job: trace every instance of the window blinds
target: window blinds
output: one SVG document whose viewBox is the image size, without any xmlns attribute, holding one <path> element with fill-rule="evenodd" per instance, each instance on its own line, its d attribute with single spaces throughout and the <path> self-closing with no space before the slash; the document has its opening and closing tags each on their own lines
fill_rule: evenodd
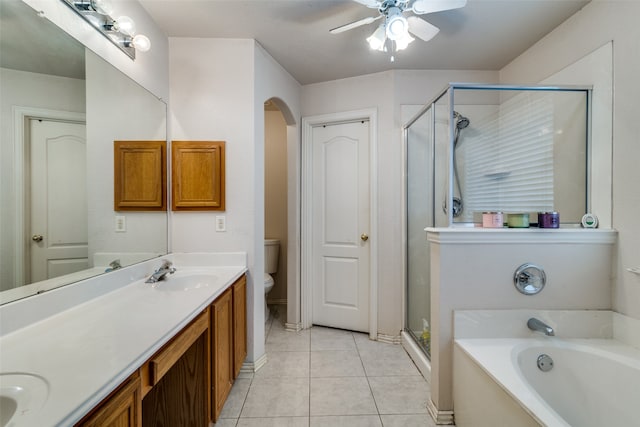
<svg viewBox="0 0 640 427">
<path fill-rule="evenodd" d="M 458 171 L 462 184 L 466 213 L 490 211 L 523 212 L 552 211 L 554 206 L 554 122 L 553 101 L 550 94 L 536 92 L 519 94 L 500 105 L 496 112 L 492 114 L 480 123 L 474 123 L 474 132 L 467 137 L 463 129 L 460 138 L 464 138 L 464 150 L 459 149 L 457 155 L 463 154 L 463 171 Z"/>
</svg>

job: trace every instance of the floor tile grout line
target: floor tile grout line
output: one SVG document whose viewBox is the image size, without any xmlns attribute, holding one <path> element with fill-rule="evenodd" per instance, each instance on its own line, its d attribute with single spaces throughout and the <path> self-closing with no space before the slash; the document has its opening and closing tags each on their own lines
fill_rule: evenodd
<svg viewBox="0 0 640 427">
<path fill-rule="evenodd" d="M 356 345 L 357 352 L 362 366 L 369 390 L 371 394 L 376 410 L 376 411 L 382 425 L 382 420 L 380 415 L 380 411 L 374 394 L 369 380 L 369 376 L 367 374 L 366 369 L 362 360 L 362 357 L 360 352 L 360 348 L 357 346 L 357 342 L 355 342 L 355 337 L 353 331 L 352 334 L 352 338 L 353 338 Z"/>
</svg>

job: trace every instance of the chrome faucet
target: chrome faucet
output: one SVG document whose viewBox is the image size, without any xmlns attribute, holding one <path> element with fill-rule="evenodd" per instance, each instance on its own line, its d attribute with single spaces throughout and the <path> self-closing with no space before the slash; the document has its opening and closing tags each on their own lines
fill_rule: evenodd
<svg viewBox="0 0 640 427">
<path fill-rule="evenodd" d="M 147 279 L 145 283 L 155 283 L 164 279 L 167 274 L 173 274 L 176 270 L 171 262 L 167 260 L 163 260 L 162 265 Z"/>
<path fill-rule="evenodd" d="M 530 330 L 535 331 L 541 332 L 548 336 L 555 336 L 553 328 L 548 325 L 540 320 L 536 318 L 531 318 L 527 321 L 527 325 Z"/>
</svg>

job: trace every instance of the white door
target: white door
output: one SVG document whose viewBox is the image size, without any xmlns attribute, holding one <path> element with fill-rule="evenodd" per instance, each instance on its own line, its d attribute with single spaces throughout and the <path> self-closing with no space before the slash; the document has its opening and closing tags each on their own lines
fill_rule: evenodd
<svg viewBox="0 0 640 427">
<path fill-rule="evenodd" d="M 314 127 L 312 134 L 312 267 L 312 324 L 365 332 L 369 330 L 370 268 L 370 245 L 368 240 L 370 217 L 369 121 L 353 122 Z"/>
<path fill-rule="evenodd" d="M 29 247 L 31 282 L 39 281 L 88 268 L 86 170 L 86 133 L 84 124 L 31 119 L 29 124 L 30 138 L 30 219 Z"/>
</svg>

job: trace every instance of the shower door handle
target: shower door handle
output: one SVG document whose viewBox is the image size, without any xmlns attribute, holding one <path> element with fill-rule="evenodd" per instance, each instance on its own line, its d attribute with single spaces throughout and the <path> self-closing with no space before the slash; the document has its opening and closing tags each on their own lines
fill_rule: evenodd
<svg viewBox="0 0 640 427">
<path fill-rule="evenodd" d="M 362 241 L 366 242 L 367 241 L 369 237 L 366 233 L 362 233 L 360 237 Z"/>
</svg>

